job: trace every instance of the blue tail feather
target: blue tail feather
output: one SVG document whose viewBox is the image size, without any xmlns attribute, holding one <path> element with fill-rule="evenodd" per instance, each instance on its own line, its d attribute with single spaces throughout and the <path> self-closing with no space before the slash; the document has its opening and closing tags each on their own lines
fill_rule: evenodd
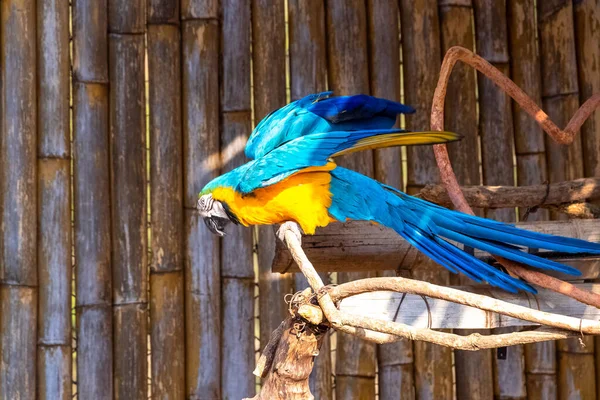
<svg viewBox="0 0 600 400">
<path fill-rule="evenodd" d="M 525 252 L 522 248 L 536 248 L 559 252 L 600 254 L 600 243 L 593 243 L 578 239 L 562 237 L 524 230 L 511 225 L 450 210 L 411 196 L 352 171 L 337 167 L 332 173 L 331 191 L 333 196 L 330 212 L 336 219 L 374 220 L 393 229 L 415 247 L 441 265 L 453 272 L 460 272 L 476 281 L 485 281 L 492 285 L 511 292 L 523 290 L 535 293 L 535 289 L 524 281 L 515 278 L 475 257 L 450 243 L 446 240 L 456 242 L 536 268 L 576 275 L 580 275 L 580 271 L 572 267 Z M 388 207 L 382 207 L 382 201 L 386 202 Z"/>
</svg>

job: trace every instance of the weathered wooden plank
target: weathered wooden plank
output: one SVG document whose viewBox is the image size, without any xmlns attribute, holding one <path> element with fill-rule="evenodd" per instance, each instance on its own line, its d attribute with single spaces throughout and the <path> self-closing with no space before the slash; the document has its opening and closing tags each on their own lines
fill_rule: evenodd
<svg viewBox="0 0 600 400">
<path fill-rule="evenodd" d="M 291 100 L 296 100 L 308 94 L 326 90 L 327 76 L 327 60 L 326 53 L 327 47 L 325 33 L 325 11 L 324 0 L 290 0 L 288 4 L 289 10 L 290 69 Z"/>
<path fill-rule="evenodd" d="M 215 20 L 219 17 L 219 0 L 181 0 L 181 20 L 208 20 L 210 19 Z"/>
<path fill-rule="evenodd" d="M 398 322 L 420 328 L 425 328 L 429 326 L 434 329 L 485 329 L 521 326 L 536 326 L 537 324 L 494 313 L 484 311 L 480 309 L 442 300 L 410 294 L 405 295 L 401 293 L 378 291 L 352 296 L 341 301 L 340 310 L 348 313 L 367 316 L 379 319 Z M 579 318 L 597 320 L 600 314 L 600 310 L 581 303 L 573 299 L 546 289 L 540 289 L 535 296 L 524 292 L 513 294 L 495 288 L 474 286 L 460 286 L 459 289 L 491 297 L 514 304 L 539 310 Z M 575 283 L 577 287 L 600 294 L 600 284 L 586 283 Z M 592 343 L 585 352 L 589 353 L 589 347 L 594 348 Z M 564 351 L 573 351 L 568 349 Z"/>
<path fill-rule="evenodd" d="M 37 166 L 36 159 L 37 139 L 36 10 L 35 3 L 10 0 L 1 3 L 0 46 L 1 117 L 0 136 L 0 388 L 0 398 L 34 399 L 36 395 L 36 357 L 38 277 L 37 270 Z"/>
<path fill-rule="evenodd" d="M 180 31 L 176 25 L 149 25 L 147 38 L 149 75 L 150 139 L 150 164 L 152 248 L 152 259 L 150 275 L 150 313 L 152 394 L 157 398 L 181 398 L 185 396 L 185 331 L 181 319 L 184 314 L 183 264 L 183 201 L 182 197 L 183 169 L 181 107 L 181 74 Z M 178 21 L 178 7 L 169 8 L 170 3 L 152 1 L 149 5 L 148 21 L 170 21 L 174 11 Z"/>
<path fill-rule="evenodd" d="M 77 281 L 76 279 L 77 335 L 78 340 L 77 357 L 78 392 L 81 397 L 104 399 L 112 397 L 112 318 L 110 314 L 110 305 L 112 301 L 110 250 L 110 207 L 108 111 L 109 107 L 108 90 L 106 85 L 94 83 L 74 83 L 74 139 L 73 146 L 74 172 L 75 252 Z"/>
<path fill-rule="evenodd" d="M 580 100 L 582 103 L 594 94 L 600 92 L 600 48 L 598 44 L 600 40 L 600 3 L 596 0 L 585 0 L 573 2 L 575 22 L 575 28 L 577 63 L 578 68 Z M 594 112 L 581 128 L 584 170 L 585 176 L 600 176 L 600 113 Z"/>
<path fill-rule="evenodd" d="M 147 303 L 148 299 L 146 207 L 146 152 L 144 60 L 144 35 L 111 34 L 109 40 L 109 74 L 111 82 L 110 98 L 111 180 L 112 271 L 113 281 L 115 394 L 117 399 L 145 399 L 147 395 Z"/>
<path fill-rule="evenodd" d="M 146 6 L 147 0 L 108 0 L 108 33 L 129 34 L 136 34 L 145 33 L 146 27 Z"/>
<path fill-rule="evenodd" d="M 73 0 L 73 77 L 75 81 L 82 82 L 88 82 L 107 83 L 109 78 L 108 75 L 108 40 L 107 35 L 108 13 L 107 0 Z"/>
<path fill-rule="evenodd" d="M 303 237 L 303 249 L 318 271 L 327 272 L 344 271 L 413 269 L 417 262 L 418 251 L 410 246 L 403 238 L 389 228 L 362 221 L 352 221 L 345 223 L 332 223 L 327 227 L 317 230 L 315 235 Z M 577 238 L 593 242 L 600 242 L 600 224 L 595 220 L 573 220 L 565 221 L 520 222 L 515 225 L 520 228 L 550 234 Z M 561 255 L 560 262 L 575 266 L 582 271 L 582 276 L 576 279 L 591 279 L 600 276 L 600 265 L 598 257 L 594 256 L 583 258 L 572 255 Z M 276 243 L 277 250 L 272 266 L 274 272 L 294 272 L 298 270 L 285 245 L 276 240 L 274 234 L 271 239 Z M 475 256 L 486 259 L 486 253 L 475 250 Z"/>
<path fill-rule="evenodd" d="M 71 285 L 72 281 L 71 268 L 71 228 L 70 185 L 70 159 L 39 159 L 38 192 L 41 200 L 38 207 L 39 223 L 39 247 L 38 251 L 39 279 L 39 295 L 38 352 L 38 373 L 41 380 L 38 397 L 46 399 L 71 399 Z"/>
<path fill-rule="evenodd" d="M 564 127 L 579 106 L 579 89 L 578 85 L 572 2 L 565 0 L 558 0 L 537 3 L 537 9 L 539 32 L 543 107 L 553 121 L 560 127 Z M 577 135 L 573 143 L 569 146 L 558 145 L 546 134 L 547 163 L 549 170 L 549 178 L 551 182 L 561 181 L 583 177 L 583 160 L 581 144 L 581 136 Z"/>
<path fill-rule="evenodd" d="M 180 20 L 180 1 L 176 0 L 148 0 L 147 5 L 148 9 L 147 18 L 147 24 L 179 24 Z M 151 29 L 148 26 L 148 31 Z"/>
<path fill-rule="evenodd" d="M 36 399 L 36 343 L 37 303 L 37 288 L 1 284 L 0 289 L 0 358 L 1 362 L 0 373 L 0 399 Z"/>
<path fill-rule="evenodd" d="M 69 64 L 69 0 L 47 0 L 37 2 L 38 108 L 38 191 L 39 195 L 38 210 L 38 253 L 39 305 L 37 370 L 38 382 L 37 397 L 41 399 L 57 399 L 70 400 L 72 396 L 71 333 L 71 255 L 70 153 Z"/>
<path fill-rule="evenodd" d="M 529 21 L 535 21 L 535 4 L 533 0 L 508 0 L 507 13 L 511 62 L 511 79 L 533 99 L 537 104 L 541 104 L 541 84 L 539 51 L 537 37 L 537 27 Z M 512 109 L 514 126 L 515 148 L 517 163 L 517 182 L 519 186 L 539 184 L 547 180 L 547 170 L 544 138 L 545 134 L 537 123 L 516 103 L 512 101 Z M 530 214 L 528 219 L 532 221 L 548 219 L 548 210 L 540 209 Z M 519 209 L 520 215 L 524 215 L 525 209 Z"/>
<path fill-rule="evenodd" d="M 221 320 L 221 306 L 219 262 L 219 239 L 207 229 L 195 210 L 198 193 L 206 183 L 219 174 L 219 103 L 214 97 L 218 92 L 218 70 L 219 26 L 212 20 L 185 21 L 182 26 L 182 62 L 183 68 L 182 83 L 183 125 L 184 183 L 183 191 L 184 219 L 185 310 L 186 348 L 186 398 L 219 398 L 221 365 L 220 354 Z"/>
</svg>

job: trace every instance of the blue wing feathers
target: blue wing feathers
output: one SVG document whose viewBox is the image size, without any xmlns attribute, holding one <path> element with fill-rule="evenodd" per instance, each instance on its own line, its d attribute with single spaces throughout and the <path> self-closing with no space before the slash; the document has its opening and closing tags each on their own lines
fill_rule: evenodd
<svg viewBox="0 0 600 400">
<path fill-rule="evenodd" d="M 523 230 L 514 226 L 450 210 L 411 196 L 352 171 L 337 167 L 332 173 L 332 205 L 329 210 L 333 217 L 339 220 L 353 219 L 360 220 L 372 220 L 392 228 L 418 249 L 438 263 L 453 272 L 458 271 L 477 281 L 485 281 L 492 285 L 511 292 L 519 290 L 536 292 L 532 286 L 499 270 L 451 244 L 449 240 L 540 269 L 561 272 L 574 275 L 581 274 L 577 269 L 522 251 L 521 248 L 537 248 L 561 252 L 584 252 L 600 254 L 600 244 L 572 238 L 561 237 Z M 381 206 L 382 201 L 388 204 L 386 208 Z"/>
</svg>

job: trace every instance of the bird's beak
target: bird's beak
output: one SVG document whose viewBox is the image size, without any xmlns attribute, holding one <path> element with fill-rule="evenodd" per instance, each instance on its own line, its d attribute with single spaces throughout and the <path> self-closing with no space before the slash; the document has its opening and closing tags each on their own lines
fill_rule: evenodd
<svg viewBox="0 0 600 400">
<path fill-rule="evenodd" d="M 224 227 L 230 222 L 229 219 L 215 216 L 210 217 L 205 217 L 204 222 L 211 232 L 220 236 L 225 236 Z"/>
<path fill-rule="evenodd" d="M 201 196 L 198 201 L 197 208 L 205 223 L 211 232 L 220 236 L 225 236 L 224 228 L 231 220 L 225 209 L 220 201 L 214 200 L 210 194 Z"/>
</svg>

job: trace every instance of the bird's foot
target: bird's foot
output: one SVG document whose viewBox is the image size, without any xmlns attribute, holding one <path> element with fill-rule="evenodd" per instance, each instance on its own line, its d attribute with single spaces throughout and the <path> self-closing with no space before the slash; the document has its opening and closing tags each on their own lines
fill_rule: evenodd
<svg viewBox="0 0 600 400">
<path fill-rule="evenodd" d="M 297 238 L 300 243 L 302 243 L 302 231 L 298 224 L 292 221 L 288 221 L 282 224 L 281 224 L 276 234 L 279 239 L 283 242 L 285 242 L 285 234 L 288 230 L 292 232 Z"/>
</svg>

